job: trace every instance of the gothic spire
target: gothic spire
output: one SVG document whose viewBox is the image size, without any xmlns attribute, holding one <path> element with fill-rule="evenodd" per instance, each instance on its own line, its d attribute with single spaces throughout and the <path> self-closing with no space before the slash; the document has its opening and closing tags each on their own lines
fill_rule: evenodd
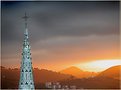
<svg viewBox="0 0 121 90">
<path fill-rule="evenodd" d="M 23 17 L 25 21 L 25 25 L 24 40 L 22 52 L 22 56 L 21 67 L 20 75 L 19 88 L 21 90 L 34 90 L 34 82 L 33 77 L 32 62 L 31 54 L 30 50 L 31 50 L 28 38 L 28 30 L 27 23 L 28 15 L 27 17 L 26 12 L 24 17 Z"/>
</svg>

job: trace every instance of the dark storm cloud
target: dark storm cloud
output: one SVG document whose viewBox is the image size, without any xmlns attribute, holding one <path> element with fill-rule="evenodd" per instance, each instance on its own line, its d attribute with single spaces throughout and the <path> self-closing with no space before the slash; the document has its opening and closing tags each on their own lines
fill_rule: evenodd
<svg viewBox="0 0 121 90">
<path fill-rule="evenodd" d="M 20 18 L 24 13 L 26 11 L 28 12 L 30 17 L 29 24 L 30 31 L 32 34 L 32 41 L 53 37 L 60 36 L 83 36 L 93 34 L 101 35 L 114 34 L 118 34 L 119 32 L 118 24 L 119 16 L 119 11 L 118 13 L 119 8 L 119 4 L 117 2 L 113 3 L 115 2 L 18 2 L 4 3 L 3 1 L 2 6 L 2 41 L 18 41 L 18 39 L 22 38 L 21 36 L 23 27 L 24 27 L 22 23 L 23 23 L 21 19 L 20 21 Z"/>
</svg>

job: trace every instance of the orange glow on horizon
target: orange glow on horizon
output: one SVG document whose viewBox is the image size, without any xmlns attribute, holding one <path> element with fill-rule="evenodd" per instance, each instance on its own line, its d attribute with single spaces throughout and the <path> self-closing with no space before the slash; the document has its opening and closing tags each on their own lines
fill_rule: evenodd
<svg viewBox="0 0 121 90">
<path fill-rule="evenodd" d="M 121 59 L 114 59 L 110 60 L 100 60 L 92 61 L 85 63 L 83 63 L 75 65 L 76 66 L 82 69 L 83 70 L 88 71 L 99 72 L 109 68 L 113 66 L 120 65 L 121 65 Z"/>
</svg>

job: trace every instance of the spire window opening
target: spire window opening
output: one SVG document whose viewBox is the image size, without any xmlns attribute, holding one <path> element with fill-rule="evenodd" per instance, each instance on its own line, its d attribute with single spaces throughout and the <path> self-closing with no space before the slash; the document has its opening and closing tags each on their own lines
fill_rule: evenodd
<svg viewBox="0 0 121 90">
<path fill-rule="evenodd" d="M 27 81 L 25 84 L 28 85 Z"/>
<path fill-rule="evenodd" d="M 28 70 L 24 71 L 27 72 L 28 72 Z"/>
</svg>

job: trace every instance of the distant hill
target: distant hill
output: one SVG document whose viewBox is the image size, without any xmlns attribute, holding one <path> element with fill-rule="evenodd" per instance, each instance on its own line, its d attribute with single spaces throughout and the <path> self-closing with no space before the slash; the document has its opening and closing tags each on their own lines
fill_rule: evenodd
<svg viewBox="0 0 121 90">
<path fill-rule="evenodd" d="M 107 69 L 99 74 L 98 77 L 108 77 L 116 79 L 120 79 L 121 67 L 121 65 L 117 65 L 119 66 L 114 66 Z"/>
<path fill-rule="evenodd" d="M 13 69 L 9 68 L 1 67 L 1 72 L 2 70 L 1 75 L 1 88 L 4 89 L 17 89 L 18 87 L 19 80 L 20 76 L 20 70 L 18 69 Z"/>
<path fill-rule="evenodd" d="M 43 83 L 51 81 L 52 82 L 63 80 L 69 79 L 73 77 L 74 78 L 72 75 L 61 74 L 61 73 L 56 72 L 44 69 L 40 69 L 42 70 L 35 68 L 34 67 L 33 73 L 34 71 L 34 76 L 35 88 L 37 84 L 39 87 L 41 85 L 38 85 L 38 83 Z M 1 68 L 1 72 L 2 70 L 1 75 L 1 83 L 2 81 L 1 86 L 3 89 L 14 89 L 18 88 L 19 81 L 20 75 L 20 69 L 15 68 L 15 69 L 8 68 L 2 67 Z"/>
<path fill-rule="evenodd" d="M 68 85 L 69 86 L 74 85 L 78 88 L 76 89 L 113 89 L 113 90 L 121 88 L 120 87 L 120 81 L 117 79 L 115 79 L 107 77 L 91 77 L 93 78 L 89 77 L 91 78 L 87 78 L 77 79 L 69 80 L 61 81 L 61 84 L 64 85 Z"/>
<path fill-rule="evenodd" d="M 58 72 L 50 71 L 52 70 L 41 69 L 41 70 L 36 68 L 35 70 L 34 68 L 34 75 L 35 79 L 34 77 L 35 81 L 35 82 L 39 82 L 43 83 L 48 82 L 53 82 L 62 80 L 69 79 L 74 76 L 70 75 L 64 74 Z"/>
<path fill-rule="evenodd" d="M 65 81 L 67 80 L 60 82 L 64 85 L 75 85 L 79 88 L 88 89 L 119 89 L 120 87 L 120 75 L 121 65 L 117 66 L 116 66 L 109 68 L 102 72 L 98 75 L 94 77 L 84 78 L 80 79 L 76 79 Z M 79 72 L 79 69 L 78 70 Z"/>
<path fill-rule="evenodd" d="M 120 79 L 119 81 L 120 68 L 121 66 L 116 66 L 112 67 L 108 69 L 107 69 L 96 76 L 95 77 L 75 78 L 76 77 L 72 76 L 72 73 L 76 75 L 77 74 L 81 73 L 81 75 L 84 75 L 85 71 L 78 69 L 80 68 L 72 67 L 65 69 L 64 73 L 67 69 L 67 72 L 66 73 L 70 71 L 71 72 L 71 76 L 70 74 L 64 74 L 63 73 L 59 72 L 55 72 L 50 70 L 34 68 L 33 70 L 34 74 L 35 87 L 36 89 L 45 88 L 45 82 L 54 82 L 58 81 L 62 84 L 60 85 L 74 85 L 78 87 L 76 88 L 93 89 L 119 89 L 120 87 Z M 9 68 L 1 67 L 1 85 L 2 89 L 17 89 L 18 87 L 19 80 L 20 76 L 20 69 L 15 68 L 13 69 Z M 87 73 L 85 74 L 86 76 L 87 74 Z M 89 73 L 91 72 L 87 72 Z"/>
<path fill-rule="evenodd" d="M 72 75 L 78 78 L 85 78 L 86 76 L 86 78 L 90 77 L 95 76 L 99 73 L 92 72 L 84 71 L 74 66 L 67 68 L 61 71 L 60 72 L 60 73 Z"/>
</svg>

